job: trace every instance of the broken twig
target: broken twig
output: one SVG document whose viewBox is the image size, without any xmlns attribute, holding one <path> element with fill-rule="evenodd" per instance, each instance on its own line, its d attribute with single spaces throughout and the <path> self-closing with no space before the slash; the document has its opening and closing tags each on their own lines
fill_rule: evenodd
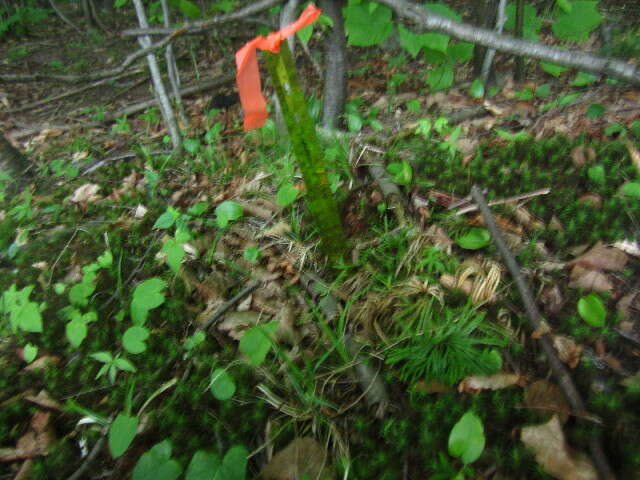
<svg viewBox="0 0 640 480">
<path fill-rule="evenodd" d="M 493 240 L 515 282 L 523 302 L 530 323 L 534 331 L 540 333 L 537 337 L 548 359 L 551 369 L 568 401 L 577 416 L 588 416 L 584 403 L 573 381 L 567 368 L 560 360 L 554 348 L 548 331 L 548 327 L 539 310 L 530 289 L 521 273 L 520 268 L 514 256 L 509 249 L 501 235 L 482 191 L 478 186 L 474 185 L 471 190 L 471 195 L 478 207 L 491 234 Z M 616 478 L 609 464 L 599 440 L 593 437 L 588 444 L 595 464 L 601 478 L 608 480 Z"/>
</svg>

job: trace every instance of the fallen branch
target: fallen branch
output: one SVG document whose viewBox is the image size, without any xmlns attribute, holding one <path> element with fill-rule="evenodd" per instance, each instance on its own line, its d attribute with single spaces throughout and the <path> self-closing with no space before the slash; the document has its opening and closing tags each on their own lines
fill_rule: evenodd
<svg viewBox="0 0 640 480">
<path fill-rule="evenodd" d="M 501 235 L 481 189 L 475 184 L 471 190 L 471 194 L 478 207 L 491 234 L 493 240 L 515 282 L 523 302 L 529 321 L 538 340 L 549 362 L 551 369 L 568 401 L 577 416 L 590 416 L 567 368 L 558 357 L 549 334 L 549 329 L 537 306 L 530 289 L 521 273 L 520 268 L 514 256 L 509 249 Z M 592 438 L 589 443 L 590 450 L 595 464 L 601 477 L 607 480 L 616 478 L 604 453 L 602 446 L 597 438 Z"/>
<path fill-rule="evenodd" d="M 399 188 L 391 179 L 387 173 L 384 165 L 372 157 L 371 153 L 376 153 L 380 154 L 384 152 L 376 147 L 365 145 L 356 164 L 360 163 L 360 158 L 365 157 L 363 164 L 367 166 L 369 173 L 379 187 L 389 208 L 393 213 L 400 227 L 404 227 L 407 223 L 405 203 L 404 198 Z"/>
<path fill-rule="evenodd" d="M 532 198 L 550 193 L 550 188 L 542 188 L 534 191 L 516 195 L 506 198 L 489 201 L 488 206 L 500 205 L 510 203 L 519 202 L 523 200 L 527 200 Z M 478 210 L 478 206 L 473 204 L 467 205 L 468 201 L 468 197 L 458 202 L 454 202 L 447 207 L 450 210 L 458 208 L 455 215 L 461 215 Z"/>
<path fill-rule="evenodd" d="M 8 110 L 8 113 L 16 113 L 30 110 L 46 104 L 72 96 L 77 95 L 91 89 L 96 88 L 110 81 L 124 78 L 142 73 L 141 69 L 133 71 L 126 72 L 117 76 L 103 79 L 88 85 L 64 92 L 64 93 L 43 99 L 35 102 Z"/>
<path fill-rule="evenodd" d="M 28 74 L 0 74 L 0 81 L 11 82 L 56 81 L 71 83 L 89 82 L 111 78 L 121 74 L 132 64 L 139 59 L 172 42 L 174 38 L 184 33 L 184 29 L 177 29 L 170 35 L 158 41 L 127 56 L 123 62 L 117 67 L 96 72 L 84 75 L 61 75 L 44 73 Z"/>
<path fill-rule="evenodd" d="M 162 27 L 142 28 L 127 29 L 121 32 L 121 36 L 158 35 L 169 35 L 173 36 L 177 31 L 182 31 L 186 34 L 194 34 L 203 32 L 215 26 L 220 24 L 242 19 L 265 10 L 270 7 L 283 2 L 283 0 L 262 0 L 233 12 L 216 16 L 206 20 L 187 23 L 178 29 Z"/>
<path fill-rule="evenodd" d="M 393 9 L 400 16 L 415 22 L 424 30 L 442 33 L 453 36 L 457 39 L 466 41 L 516 55 L 528 57 L 581 70 L 589 73 L 602 74 L 634 83 L 640 85 L 640 67 L 616 59 L 585 53 L 575 50 L 566 50 L 495 33 L 494 31 L 456 22 L 446 17 L 429 12 L 420 5 L 410 3 L 404 0 L 378 0 L 378 3 L 383 4 Z"/>
<path fill-rule="evenodd" d="M 248 285 L 229 300 L 220 306 L 206 321 L 199 329 L 205 331 L 213 324 L 219 320 L 227 311 L 262 285 L 262 282 L 254 281 Z"/>
<path fill-rule="evenodd" d="M 57 129 L 63 131 L 67 131 L 79 126 L 86 128 L 91 128 L 110 123 L 123 116 L 127 116 L 135 114 L 145 110 L 150 107 L 156 105 L 156 100 L 153 98 L 129 106 L 112 113 L 107 113 L 102 121 L 84 122 L 80 125 L 76 124 L 66 124 L 42 125 L 21 130 L 10 134 L 11 138 L 16 139 L 24 138 L 39 132 L 47 128 Z M 211 80 L 207 82 L 182 89 L 181 93 L 183 97 L 218 87 L 231 82 L 235 79 L 235 74 L 229 74 Z"/>
</svg>

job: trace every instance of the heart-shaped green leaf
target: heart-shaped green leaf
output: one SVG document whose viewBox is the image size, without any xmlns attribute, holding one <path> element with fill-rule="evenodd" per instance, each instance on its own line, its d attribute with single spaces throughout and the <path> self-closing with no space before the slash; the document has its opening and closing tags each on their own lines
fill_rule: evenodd
<svg viewBox="0 0 640 480">
<path fill-rule="evenodd" d="M 135 325 L 143 325 L 148 315 L 149 310 L 158 307 L 164 303 L 165 297 L 163 291 L 166 287 L 166 282 L 158 277 L 149 278 L 135 287 L 131 307 L 131 314 L 132 320 Z"/>
<path fill-rule="evenodd" d="M 133 480 L 176 480 L 183 471 L 179 463 L 171 458 L 171 445 L 168 439 L 160 443 L 157 444 L 141 456 L 134 469 L 132 476 Z"/>
<path fill-rule="evenodd" d="M 450 454 L 461 459 L 465 464 L 469 464 L 478 459 L 484 450 L 485 442 L 484 432 L 482 423 L 479 417 L 473 411 L 467 411 L 462 417 L 454 426 L 450 433 L 448 441 L 448 449 Z"/>
<path fill-rule="evenodd" d="M 86 337 L 88 329 L 86 323 L 81 318 L 77 318 L 67 323 L 65 329 L 67 338 L 72 346 L 75 348 L 78 348 Z"/>
<path fill-rule="evenodd" d="M 217 206 L 215 210 L 216 216 L 216 223 L 220 228 L 224 228 L 228 225 L 230 221 L 236 220 L 242 217 L 243 213 L 242 206 L 238 203 L 234 201 L 224 201 Z"/>
<path fill-rule="evenodd" d="M 213 373 L 211 379 L 210 389 L 215 398 L 222 401 L 230 399 L 235 394 L 236 386 L 233 378 L 225 368 L 218 368 Z"/>
<path fill-rule="evenodd" d="M 122 340 L 123 346 L 130 354 L 138 354 L 144 352 L 146 348 L 145 340 L 149 337 L 149 331 L 145 327 L 139 326 L 132 326 L 125 331 Z"/>
<path fill-rule="evenodd" d="M 281 186 L 277 192 L 276 201 L 278 206 L 285 207 L 293 203 L 297 199 L 299 192 L 292 183 L 288 183 Z"/>
<path fill-rule="evenodd" d="M 271 348 L 272 336 L 278 328 L 278 322 L 271 322 L 250 328 L 245 332 L 240 340 L 239 348 L 242 353 L 247 356 L 251 365 L 254 366 L 260 365 L 265 359 L 267 354 Z"/>
<path fill-rule="evenodd" d="M 203 450 L 198 450 L 193 456 L 190 462 L 185 476 L 185 480 L 213 480 L 220 469 L 222 463 L 220 457 L 213 453 L 207 452 Z"/>
<path fill-rule="evenodd" d="M 29 343 L 24 346 L 23 353 L 23 357 L 25 362 L 27 363 L 31 363 L 36 357 L 38 353 L 38 348 L 37 346 L 30 343 Z"/>
<path fill-rule="evenodd" d="M 113 458 L 118 458 L 126 451 L 135 437 L 138 425 L 138 418 L 136 417 L 127 415 L 123 413 L 119 413 L 111 424 L 109 429 L 108 440 L 109 449 Z"/>
</svg>

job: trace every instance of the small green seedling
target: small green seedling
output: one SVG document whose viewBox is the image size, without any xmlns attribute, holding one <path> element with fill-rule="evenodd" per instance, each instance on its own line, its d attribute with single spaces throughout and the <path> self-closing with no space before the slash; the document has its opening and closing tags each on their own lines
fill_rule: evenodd
<svg viewBox="0 0 640 480">
<path fill-rule="evenodd" d="M 235 382 L 233 378 L 229 373 L 227 368 L 217 368 L 212 374 L 210 384 L 210 389 L 215 398 L 222 401 L 230 399 L 234 394 L 236 390 Z"/>
<path fill-rule="evenodd" d="M 95 378 L 98 379 L 106 374 L 111 384 L 114 384 L 118 371 L 136 372 L 137 370 L 134 365 L 125 358 L 121 358 L 119 353 L 114 357 L 110 352 L 106 351 L 91 353 L 90 357 L 104 364 L 99 371 Z"/>
<path fill-rule="evenodd" d="M 467 233 L 462 235 L 456 239 L 456 243 L 461 247 L 465 249 L 471 250 L 475 250 L 483 248 L 491 243 L 491 238 L 490 234 L 488 230 L 483 228 L 473 228 Z"/>
<path fill-rule="evenodd" d="M 134 325 L 143 326 L 147 318 L 149 311 L 163 304 L 165 300 L 164 290 L 166 287 L 166 282 L 158 277 L 154 277 L 144 281 L 138 285 L 134 290 L 131 306 L 131 317 Z"/>
<path fill-rule="evenodd" d="M 473 411 L 467 411 L 460 419 L 451 430 L 448 441 L 448 448 L 449 454 L 462 460 L 465 466 L 475 462 L 481 455 L 484 449 L 486 443 L 482 421 Z M 456 480 L 465 478 L 462 471 L 455 476 Z"/>
<path fill-rule="evenodd" d="M 142 455 L 134 468 L 132 476 L 133 480 L 175 480 L 182 474 L 182 468 L 176 460 L 171 459 L 172 447 L 169 440 L 164 440 L 153 447 Z"/>
<path fill-rule="evenodd" d="M 34 285 L 29 285 L 18 291 L 15 284 L 12 284 L 10 288 L 4 292 L 0 300 L 0 312 L 8 316 L 9 324 L 13 333 L 15 333 L 19 330 L 26 332 L 41 333 L 43 329 L 42 317 L 40 312 L 44 308 L 44 304 L 39 305 L 38 303 L 29 300 L 29 297 L 34 288 Z"/>
<path fill-rule="evenodd" d="M 234 201 L 224 201 L 217 206 L 215 210 L 216 216 L 216 223 L 219 228 L 223 228 L 227 227 L 230 222 L 238 219 L 242 217 L 243 213 L 242 206 L 238 203 Z"/>
<path fill-rule="evenodd" d="M 260 248 L 256 246 L 252 246 L 246 248 L 243 253 L 243 258 L 247 261 L 251 263 L 255 263 L 258 262 L 262 255 Z"/>
<path fill-rule="evenodd" d="M 245 480 L 246 476 L 246 472 L 247 458 L 249 453 L 243 446 L 233 446 L 227 452 L 221 462 L 219 455 L 201 450 L 197 451 L 193 456 L 186 472 L 185 480 Z"/>
<path fill-rule="evenodd" d="M 606 314 L 606 310 L 603 302 L 597 294 L 590 294 L 582 297 L 578 300 L 577 309 L 579 314 L 582 319 L 590 325 L 594 327 L 601 328 L 605 326 Z"/>
<path fill-rule="evenodd" d="M 284 183 L 279 189 L 276 196 L 276 202 L 278 206 L 285 207 L 295 202 L 298 196 L 299 192 L 297 188 L 291 183 Z"/>
<path fill-rule="evenodd" d="M 113 459 L 120 457 L 128 448 L 135 437 L 139 422 L 138 418 L 121 412 L 116 417 L 109 427 L 108 440 L 109 449 Z"/>
<path fill-rule="evenodd" d="M 248 358 L 250 365 L 257 366 L 261 364 L 265 359 L 272 346 L 272 338 L 278 328 L 278 322 L 270 322 L 247 329 L 240 340 L 239 347 L 240 351 Z"/>
</svg>

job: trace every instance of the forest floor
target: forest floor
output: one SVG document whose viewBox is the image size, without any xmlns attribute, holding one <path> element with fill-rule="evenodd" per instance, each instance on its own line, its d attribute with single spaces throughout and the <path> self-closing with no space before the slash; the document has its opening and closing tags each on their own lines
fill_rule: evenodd
<svg viewBox="0 0 640 480">
<path fill-rule="evenodd" d="M 350 51 L 349 93 L 344 134 L 322 138 L 331 187 L 339 203 L 349 247 L 344 261 L 328 265 L 305 207 L 304 185 L 288 143 L 271 118 L 263 128 L 246 134 L 233 91 L 233 52 L 251 37 L 222 29 L 211 36 L 179 38 L 176 48 L 184 88 L 207 85 L 184 97 L 184 154 L 172 156 L 158 108 L 143 104 L 151 99 L 149 75 L 142 65 L 109 82 L 21 82 L 0 84 L 0 130 L 31 158 L 35 178 L 19 196 L 3 195 L 0 207 L 0 441 L 0 478 L 169 478 L 245 478 L 462 479 L 597 479 L 600 447 L 619 479 L 640 479 L 640 88 L 571 71 L 553 78 L 528 61 L 526 82 L 513 81 L 513 59 L 497 54 L 495 86 L 481 99 L 471 96 L 472 66 L 457 68 L 454 88 L 434 93 L 424 86 L 428 63 L 408 56 L 393 45 Z M 25 36 L 0 43 L 0 73 L 82 75 L 117 66 L 136 41 L 92 30 L 82 35 L 52 16 Z M 493 216 L 545 321 L 533 328 L 519 291 L 470 193 L 473 184 L 481 186 L 492 206 Z M 319 119 L 321 77 L 310 61 L 322 48 L 323 37 L 315 33 L 307 53 L 298 48 L 297 63 L 313 119 Z M 640 59 L 637 25 L 614 32 L 614 53 Z M 105 17 L 111 31 L 120 31 L 132 17 Z M 550 359 L 566 375 L 562 381 L 551 372 Z M 596 39 L 583 47 L 595 51 L 601 47 Z"/>
</svg>

